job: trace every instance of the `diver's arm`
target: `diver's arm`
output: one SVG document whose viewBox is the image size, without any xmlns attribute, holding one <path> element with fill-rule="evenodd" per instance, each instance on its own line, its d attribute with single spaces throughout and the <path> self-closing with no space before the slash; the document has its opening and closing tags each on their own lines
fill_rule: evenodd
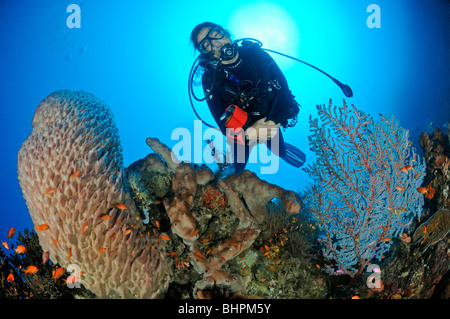
<svg viewBox="0 0 450 319">
<path fill-rule="evenodd" d="M 207 100 L 207 102 L 210 112 L 222 133 L 226 135 L 226 128 L 223 122 L 220 121 L 220 118 L 226 108 L 224 101 L 221 101 L 221 99 L 217 97 L 214 97 L 214 98 Z"/>
</svg>

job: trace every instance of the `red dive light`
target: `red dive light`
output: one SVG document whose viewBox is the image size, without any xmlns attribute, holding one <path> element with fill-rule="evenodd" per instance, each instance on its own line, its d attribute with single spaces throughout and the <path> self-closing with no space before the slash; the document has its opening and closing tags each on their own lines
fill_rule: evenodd
<svg viewBox="0 0 450 319">
<path fill-rule="evenodd" d="M 231 130 L 227 130 L 227 137 L 235 142 L 240 144 L 245 145 L 244 138 L 243 139 L 244 132 L 242 128 L 247 121 L 248 117 L 248 113 L 243 110 L 235 105 L 230 105 L 225 111 L 221 117 L 220 116 L 220 121 L 224 122 L 226 128 L 233 130 L 234 134 L 231 133 Z"/>
<path fill-rule="evenodd" d="M 223 115 L 221 116 L 220 120 L 224 122 L 226 127 L 228 128 L 237 129 L 242 128 L 245 124 L 248 118 L 248 114 L 236 105 L 230 105 L 225 111 Z"/>
</svg>

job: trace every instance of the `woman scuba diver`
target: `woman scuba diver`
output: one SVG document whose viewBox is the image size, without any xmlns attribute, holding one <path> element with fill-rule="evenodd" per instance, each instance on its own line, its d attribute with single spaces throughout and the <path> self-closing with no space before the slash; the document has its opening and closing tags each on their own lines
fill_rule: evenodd
<svg viewBox="0 0 450 319">
<path fill-rule="evenodd" d="M 228 31 L 219 25 L 209 22 L 205 22 L 196 26 L 191 33 L 191 40 L 195 48 L 200 52 L 199 63 L 205 70 L 202 79 L 203 88 L 209 109 L 221 131 L 227 138 L 227 143 L 230 145 L 235 173 L 241 173 L 245 168 L 252 148 L 258 143 L 265 143 L 271 151 L 295 167 L 301 167 L 304 163 L 306 158 L 304 153 L 297 148 L 284 142 L 280 127 L 286 128 L 296 125 L 299 106 L 289 89 L 288 84 L 283 74 L 271 56 L 261 48 L 261 44 L 254 41 L 244 40 L 232 42 Z"/>
</svg>

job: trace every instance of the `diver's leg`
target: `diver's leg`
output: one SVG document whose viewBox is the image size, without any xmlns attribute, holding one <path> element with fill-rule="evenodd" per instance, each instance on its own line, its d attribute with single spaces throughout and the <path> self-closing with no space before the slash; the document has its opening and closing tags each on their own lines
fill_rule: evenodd
<svg viewBox="0 0 450 319">
<path fill-rule="evenodd" d="M 238 143 L 233 142 L 235 141 L 230 141 L 229 143 L 227 142 L 229 144 L 231 152 L 232 160 L 232 166 L 234 169 L 234 173 L 238 174 L 242 172 L 245 168 L 247 164 L 251 150 L 253 147 L 253 143 L 249 145 L 249 144 L 245 143 L 245 145 Z"/>
<path fill-rule="evenodd" d="M 272 138 L 266 142 L 266 144 L 269 150 L 276 155 L 284 159 L 286 155 L 286 149 L 284 139 L 280 129 L 278 129 L 278 133 Z"/>
</svg>

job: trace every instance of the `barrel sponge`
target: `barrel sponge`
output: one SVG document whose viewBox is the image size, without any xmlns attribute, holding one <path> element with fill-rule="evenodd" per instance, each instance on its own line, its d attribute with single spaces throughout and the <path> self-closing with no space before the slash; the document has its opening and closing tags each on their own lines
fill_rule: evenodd
<svg viewBox="0 0 450 319">
<path fill-rule="evenodd" d="M 171 271 L 163 253 L 163 244 L 142 233 L 143 227 L 142 221 L 137 218 L 138 212 L 128 190 L 124 172 L 122 151 L 118 133 L 111 110 L 106 104 L 88 92 L 61 90 L 49 95 L 39 104 L 32 121 L 33 130 L 23 144 L 18 154 L 18 178 L 34 225 L 48 224 L 49 230 L 38 232 L 40 244 L 45 251 L 49 251 L 51 260 L 66 268 L 79 270 L 82 274 L 80 278 L 81 284 L 101 298 L 159 298 L 166 292 L 171 278 Z"/>
</svg>

